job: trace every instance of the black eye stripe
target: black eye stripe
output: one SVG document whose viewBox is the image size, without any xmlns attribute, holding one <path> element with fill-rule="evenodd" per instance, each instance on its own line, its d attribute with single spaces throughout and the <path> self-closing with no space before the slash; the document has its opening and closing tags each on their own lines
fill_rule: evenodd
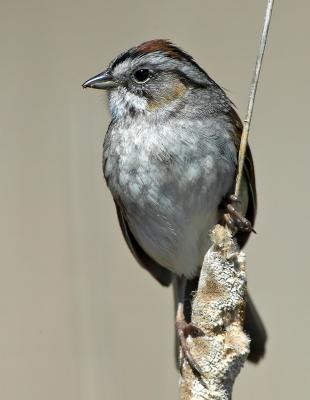
<svg viewBox="0 0 310 400">
<path fill-rule="evenodd" d="M 150 77 L 150 73 L 149 69 L 143 68 L 145 69 L 139 69 L 135 71 L 133 75 L 135 80 L 140 83 L 143 83 L 147 81 Z"/>
</svg>

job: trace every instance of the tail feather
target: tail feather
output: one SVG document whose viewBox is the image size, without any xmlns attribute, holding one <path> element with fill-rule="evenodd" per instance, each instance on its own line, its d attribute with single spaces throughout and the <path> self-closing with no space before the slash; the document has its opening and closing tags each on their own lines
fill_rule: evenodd
<svg viewBox="0 0 310 400">
<path fill-rule="evenodd" d="M 249 335 L 251 340 L 250 345 L 250 353 L 248 357 L 248 360 L 255 363 L 259 362 L 263 355 L 264 357 L 267 338 L 267 334 L 263 323 L 253 303 L 248 292 L 246 300 L 246 308 L 245 313 L 244 328 L 245 332 Z"/>
</svg>

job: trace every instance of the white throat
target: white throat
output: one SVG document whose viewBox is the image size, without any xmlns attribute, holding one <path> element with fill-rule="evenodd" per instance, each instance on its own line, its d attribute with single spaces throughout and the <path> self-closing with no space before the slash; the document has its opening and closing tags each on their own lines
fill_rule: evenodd
<svg viewBox="0 0 310 400">
<path fill-rule="evenodd" d="M 147 99 L 132 93 L 125 88 L 120 86 L 116 89 L 112 90 L 109 94 L 108 101 L 109 99 L 109 106 L 113 119 L 120 119 L 124 118 L 133 110 L 136 112 L 143 112 L 147 111 L 147 105 L 148 107 Z"/>
</svg>

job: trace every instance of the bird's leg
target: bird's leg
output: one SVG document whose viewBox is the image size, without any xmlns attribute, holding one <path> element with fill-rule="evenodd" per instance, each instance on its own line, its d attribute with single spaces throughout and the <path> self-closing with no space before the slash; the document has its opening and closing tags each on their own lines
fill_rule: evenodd
<svg viewBox="0 0 310 400">
<path fill-rule="evenodd" d="M 204 336 L 204 332 L 199 328 L 190 323 L 186 322 L 184 314 L 184 299 L 186 280 L 183 276 L 182 278 L 176 278 L 179 279 L 179 283 L 177 293 L 177 300 L 176 323 L 175 323 L 177 335 L 182 352 L 183 357 L 187 360 L 194 372 L 202 376 L 202 371 L 200 367 L 193 357 L 191 353 L 188 345 L 186 340 L 189 335 L 193 337 Z"/>
<path fill-rule="evenodd" d="M 226 199 L 225 199 L 223 203 L 223 207 L 225 212 L 223 217 L 225 222 L 230 229 L 234 232 L 238 231 L 247 232 L 251 232 L 251 231 L 255 232 L 249 220 L 243 216 L 239 209 L 240 202 L 235 195 L 231 195 Z"/>
<path fill-rule="evenodd" d="M 178 307 L 176 319 L 176 330 L 182 352 L 183 355 L 195 373 L 202 375 L 202 371 L 200 367 L 193 357 L 187 344 L 186 339 L 189 335 L 195 337 L 204 335 L 203 331 L 199 328 L 191 324 L 186 322 L 184 317 L 183 310 L 183 304 L 180 303 Z"/>
</svg>

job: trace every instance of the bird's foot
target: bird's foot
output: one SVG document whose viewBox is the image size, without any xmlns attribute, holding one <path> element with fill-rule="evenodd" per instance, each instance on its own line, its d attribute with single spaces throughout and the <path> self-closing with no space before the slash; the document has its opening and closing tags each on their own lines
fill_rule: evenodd
<svg viewBox="0 0 310 400">
<path fill-rule="evenodd" d="M 249 220 L 243 216 L 239 210 L 240 202 L 235 195 L 230 195 L 223 203 L 223 207 L 225 211 L 223 218 L 224 218 L 224 222 L 230 229 L 234 234 L 238 231 L 245 232 L 252 232 L 256 233 L 251 224 Z"/>
<path fill-rule="evenodd" d="M 191 367 L 194 373 L 199 375 L 199 376 L 203 375 L 201 368 L 198 364 L 193 357 L 191 353 L 188 345 L 185 339 L 189 336 L 196 337 L 200 336 L 204 336 L 204 332 L 199 328 L 190 323 L 188 323 L 183 319 L 176 319 L 176 330 L 183 356 L 187 361 Z M 180 370 L 181 368 L 181 362 L 180 364 Z"/>
</svg>

